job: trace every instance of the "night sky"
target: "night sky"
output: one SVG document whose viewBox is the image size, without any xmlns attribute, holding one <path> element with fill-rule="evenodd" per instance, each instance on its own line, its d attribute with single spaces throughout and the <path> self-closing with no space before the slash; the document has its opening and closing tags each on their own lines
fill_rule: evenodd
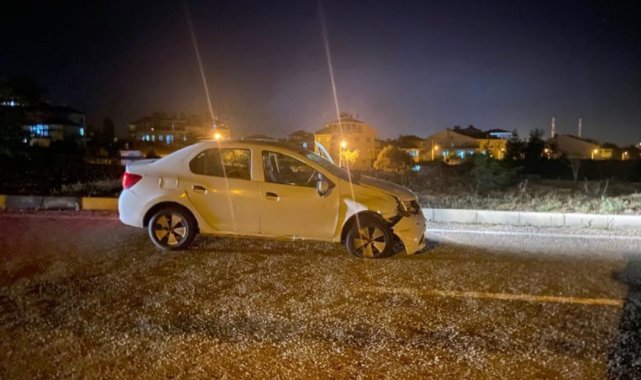
<svg viewBox="0 0 641 380">
<path fill-rule="evenodd" d="M 631 2 L 543 1 L 327 1 L 323 2 L 341 110 L 352 112 L 379 130 L 381 138 L 413 133 L 421 137 L 454 125 L 518 130 L 522 137 L 532 128 L 546 129 L 555 115 L 558 133 L 576 133 L 577 118 L 583 117 L 583 136 L 627 145 L 641 141 L 641 7 Z M 4 6 L 0 16 L 0 75 L 26 74 L 49 90 L 47 98 L 56 103 L 71 105 L 85 112 L 90 124 L 97 125 L 109 115 L 123 134 L 127 123 L 155 111 L 207 112 L 208 108 L 182 1 L 161 5 L 150 2 L 106 1 L 99 4 L 90 2 L 24 3 L 14 10 Z M 314 131 L 336 117 L 317 1 L 234 1 L 189 1 L 190 10 L 216 112 L 231 122 L 235 137 L 257 133 L 281 136 L 299 129 Z"/>
</svg>

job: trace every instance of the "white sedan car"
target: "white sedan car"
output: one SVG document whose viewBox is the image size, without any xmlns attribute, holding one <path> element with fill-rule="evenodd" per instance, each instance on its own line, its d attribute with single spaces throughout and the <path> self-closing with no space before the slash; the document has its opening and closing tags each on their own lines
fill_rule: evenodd
<svg viewBox="0 0 641 380">
<path fill-rule="evenodd" d="M 413 254 L 425 246 L 425 220 L 416 195 L 406 188 L 382 180 L 351 174 L 313 152 L 270 141 L 231 140 L 227 141 L 205 141 L 186 147 L 158 160 L 146 160 L 128 164 L 123 179 L 123 190 L 119 199 L 120 220 L 128 225 L 147 229 L 152 242 L 162 250 L 182 250 L 190 245 L 197 233 L 217 235 L 321 240 L 344 243 L 349 252 L 360 257 L 380 258 L 390 255 L 396 238 L 402 242 L 408 254 Z"/>
</svg>

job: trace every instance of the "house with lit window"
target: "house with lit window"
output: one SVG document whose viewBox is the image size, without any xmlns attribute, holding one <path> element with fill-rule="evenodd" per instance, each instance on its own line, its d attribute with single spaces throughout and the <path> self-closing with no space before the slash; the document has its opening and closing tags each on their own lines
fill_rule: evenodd
<svg viewBox="0 0 641 380">
<path fill-rule="evenodd" d="M 80 146 L 85 145 L 86 121 L 84 113 L 72 108 L 64 106 L 57 106 L 46 103 L 37 105 L 24 107 L 24 111 L 26 123 L 22 126 L 26 133 L 23 142 L 33 146 L 49 147 L 53 142 L 73 142 Z"/>
<path fill-rule="evenodd" d="M 450 128 L 427 137 L 422 143 L 421 150 L 421 159 L 427 161 L 443 160 L 447 161 L 464 159 L 475 154 L 485 154 L 497 159 L 504 159 L 507 146 L 507 142 L 514 133 L 499 129 L 492 129 L 487 131 L 483 131 L 470 125 L 466 128 L 462 128 L 457 126 Z"/>
<path fill-rule="evenodd" d="M 169 114 L 161 112 L 155 112 L 151 116 L 143 117 L 133 122 L 128 125 L 129 135 L 132 140 L 156 144 L 171 145 L 186 145 L 204 139 L 229 139 L 231 135 L 229 127 L 219 120 L 213 120 L 209 114 L 195 114 L 175 113 Z"/>
<path fill-rule="evenodd" d="M 411 157 L 414 162 L 418 162 L 421 161 L 421 154 L 422 144 L 424 140 L 417 136 L 411 135 L 400 135 L 398 139 L 394 140 L 393 144 L 400 150 L 406 153 Z"/>
<path fill-rule="evenodd" d="M 548 142 L 554 145 L 558 153 L 568 158 L 588 159 L 597 160 L 605 160 L 615 158 L 614 148 L 603 146 L 594 140 L 567 134 L 556 134 L 553 139 L 552 137 Z"/>
<path fill-rule="evenodd" d="M 356 170 L 368 170 L 372 168 L 372 164 L 376 157 L 376 143 L 377 131 L 366 123 L 356 118 L 351 114 L 347 113 L 341 113 L 339 119 L 328 123 L 321 129 L 314 133 L 315 142 L 317 142 L 324 146 L 332 157 L 334 162 L 342 166 L 348 166 Z"/>
</svg>

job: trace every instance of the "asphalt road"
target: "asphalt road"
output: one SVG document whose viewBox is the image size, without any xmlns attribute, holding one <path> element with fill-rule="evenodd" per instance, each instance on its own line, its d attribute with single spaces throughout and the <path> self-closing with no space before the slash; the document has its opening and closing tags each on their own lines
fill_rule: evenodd
<svg viewBox="0 0 641 380">
<path fill-rule="evenodd" d="M 429 225 L 430 247 L 422 254 L 367 261 L 348 256 L 339 245 L 313 242 L 276 242 L 257 239 L 199 238 L 188 252 L 161 254 L 155 250 L 143 231 L 123 226 L 110 214 L 64 213 L 11 214 L 0 214 L 0 366 L 0 378 L 65 377 L 152 378 L 164 377 L 399 378 L 641 378 L 641 234 L 637 231 L 624 232 L 443 225 Z"/>
</svg>

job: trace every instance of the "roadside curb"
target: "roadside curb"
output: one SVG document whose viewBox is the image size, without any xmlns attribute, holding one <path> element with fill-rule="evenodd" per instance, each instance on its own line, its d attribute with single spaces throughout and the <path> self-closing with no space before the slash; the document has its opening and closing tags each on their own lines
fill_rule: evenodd
<svg viewBox="0 0 641 380">
<path fill-rule="evenodd" d="M 471 224 L 480 224 L 549 227 L 576 227 L 602 229 L 621 229 L 628 228 L 641 229 L 641 215 L 618 215 L 596 214 L 564 213 L 530 212 L 493 211 L 485 210 L 449 209 L 439 209 L 423 208 L 423 213 L 427 220 L 431 222 Z"/>
<path fill-rule="evenodd" d="M 98 197 L 81 197 L 81 210 L 118 210 L 118 198 Z"/>
<path fill-rule="evenodd" d="M 446 223 L 477 224 L 522 226 L 555 227 L 576 227 L 602 229 L 641 229 L 641 215 L 617 215 L 566 213 L 491 211 L 487 210 L 449 209 L 441 209 L 423 208 L 423 214 L 429 222 Z M 118 199 L 109 197 L 73 197 L 0 195 L 0 210 L 89 210 L 118 211 Z"/>
<path fill-rule="evenodd" d="M 82 210 L 102 210 L 115 211 L 118 207 L 118 199 L 105 197 L 71 197 L 41 196 L 24 196 L 0 195 L 0 209 L 5 210 L 73 210 L 77 211 Z"/>
</svg>

